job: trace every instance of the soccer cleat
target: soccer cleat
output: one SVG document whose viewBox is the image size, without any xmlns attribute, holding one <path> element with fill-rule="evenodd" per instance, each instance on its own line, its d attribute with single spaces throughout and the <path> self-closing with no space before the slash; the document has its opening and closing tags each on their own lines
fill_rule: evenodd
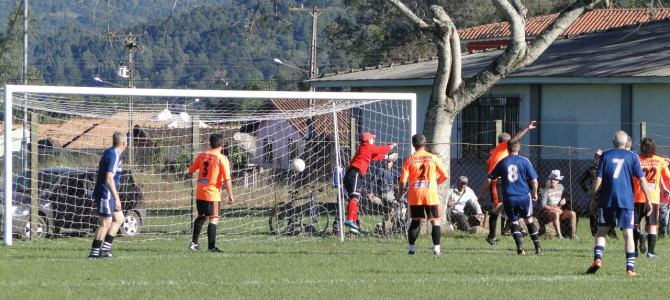
<svg viewBox="0 0 670 300">
<path fill-rule="evenodd" d="M 100 257 L 103 258 L 113 258 L 112 252 L 110 251 L 101 251 Z"/>
<path fill-rule="evenodd" d="M 626 275 L 633 276 L 637 276 L 640 274 L 638 273 L 633 270 L 626 270 Z"/>
<path fill-rule="evenodd" d="M 496 245 L 497 243 L 497 239 L 494 237 L 486 237 L 486 241 L 491 245 Z"/>
<path fill-rule="evenodd" d="M 208 252 L 213 253 L 223 253 L 223 251 L 216 247 L 215 248 L 209 249 L 208 248 Z"/>
<path fill-rule="evenodd" d="M 543 252 L 541 248 L 539 248 L 539 247 L 535 249 L 535 254 L 539 256 L 540 254 L 541 256 Z"/>
<path fill-rule="evenodd" d="M 102 257 L 99 255 L 89 255 L 88 258 L 91 259 L 98 259 Z"/>
<path fill-rule="evenodd" d="M 434 250 L 433 252 L 434 256 L 440 256 L 441 255 L 441 251 L 436 251 Z"/>
<path fill-rule="evenodd" d="M 363 233 L 359 226 L 355 224 L 352 220 L 348 220 L 344 222 L 344 225 L 348 227 L 350 232 L 357 235 L 362 235 Z"/>
<path fill-rule="evenodd" d="M 520 256 L 527 256 L 527 255 L 524 249 L 518 249 L 517 251 L 517 255 Z"/>
<path fill-rule="evenodd" d="M 355 229 L 360 232 L 361 231 L 358 225 L 353 222 L 355 221 L 349 220 L 348 220 L 344 222 L 344 225 L 350 228 L 351 229 Z"/>
<path fill-rule="evenodd" d="M 200 250 L 199 245 L 199 244 L 191 242 L 188 248 L 189 250 L 194 251 L 198 251 Z"/>
<path fill-rule="evenodd" d="M 647 258 L 654 259 L 658 259 L 661 258 L 657 255 L 653 253 L 649 252 L 647 252 L 646 255 Z"/>
<path fill-rule="evenodd" d="M 587 269 L 586 274 L 594 274 L 600 269 L 601 265 L 601 260 L 599 259 L 595 259 L 590 267 Z"/>
<path fill-rule="evenodd" d="M 642 235 L 640 236 L 639 245 L 639 249 L 640 253 L 644 254 L 647 250 L 646 239 L 647 241 L 647 237 L 646 235 Z"/>
<path fill-rule="evenodd" d="M 414 245 L 409 245 L 408 248 L 408 255 L 412 255 L 416 254 L 416 246 Z"/>
</svg>

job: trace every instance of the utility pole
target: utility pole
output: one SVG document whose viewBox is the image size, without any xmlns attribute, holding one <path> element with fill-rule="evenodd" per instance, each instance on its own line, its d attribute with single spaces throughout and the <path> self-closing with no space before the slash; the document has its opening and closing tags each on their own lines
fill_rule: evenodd
<svg viewBox="0 0 670 300">
<path fill-rule="evenodd" d="M 309 80 L 316 78 L 317 74 L 316 60 L 317 40 L 318 18 L 321 13 L 329 11 L 331 9 L 314 7 L 312 8 L 306 8 L 302 7 L 300 8 L 290 8 L 289 11 L 298 12 L 305 12 L 309 13 L 312 17 L 312 30 L 310 51 L 309 58 Z M 310 91 L 313 91 L 313 88 L 310 88 Z"/>
<path fill-rule="evenodd" d="M 124 45 L 128 52 L 127 69 L 120 67 L 118 75 L 128 79 L 128 88 L 135 88 L 133 79 L 135 75 L 134 66 L 134 54 L 139 48 L 139 38 L 143 35 L 138 33 L 119 34 L 115 32 L 111 32 L 108 28 L 108 31 L 102 34 L 110 40 L 115 39 L 121 39 L 124 41 Z M 128 104 L 129 112 L 128 117 L 129 133 L 127 150 L 128 154 L 128 161 L 125 163 L 129 166 L 134 165 L 134 149 L 133 145 L 134 135 L 133 108 L 133 97 L 128 97 Z M 127 74 L 125 74 L 123 70 L 127 70 Z"/>
</svg>

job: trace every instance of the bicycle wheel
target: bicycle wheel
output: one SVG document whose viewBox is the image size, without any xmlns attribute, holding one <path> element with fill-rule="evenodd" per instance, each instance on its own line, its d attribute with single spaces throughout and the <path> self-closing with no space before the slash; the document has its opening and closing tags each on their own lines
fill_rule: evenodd
<svg viewBox="0 0 670 300">
<path fill-rule="evenodd" d="M 316 205 L 302 209 L 302 212 L 300 222 L 303 235 L 314 236 L 318 236 L 325 235 L 327 231 L 329 224 L 329 215 L 330 213 L 326 207 L 322 205 L 316 204 Z"/>
<path fill-rule="evenodd" d="M 283 235 L 287 234 L 290 230 L 290 219 L 288 215 L 284 209 L 283 210 L 281 205 L 280 207 L 273 208 L 270 213 L 268 223 L 269 223 L 270 233 L 276 235 Z"/>
</svg>

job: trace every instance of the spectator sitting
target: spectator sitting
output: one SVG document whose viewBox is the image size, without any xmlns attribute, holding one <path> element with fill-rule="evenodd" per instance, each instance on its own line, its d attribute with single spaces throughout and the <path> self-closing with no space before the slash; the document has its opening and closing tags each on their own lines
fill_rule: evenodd
<svg viewBox="0 0 670 300">
<path fill-rule="evenodd" d="M 539 217 L 540 221 L 546 224 L 551 223 L 556 231 L 558 237 L 562 239 L 563 237 L 561 230 L 561 221 L 569 220 L 571 228 L 571 237 L 576 239 L 576 215 L 574 211 L 561 208 L 566 204 L 566 200 L 564 196 L 564 187 L 559 183 L 563 178 L 560 173 L 560 170 L 552 170 L 546 187 L 541 195 Z"/>
<path fill-rule="evenodd" d="M 468 187 L 468 178 L 465 176 L 459 176 L 456 187 L 451 189 L 449 199 L 447 205 L 447 216 L 450 223 L 454 225 L 458 229 L 462 231 L 473 233 L 475 232 L 476 228 L 471 228 L 471 225 L 469 221 L 470 216 L 466 216 L 466 205 L 470 204 L 474 208 L 475 212 L 474 217 L 481 223 L 482 211 L 476 195 L 472 189 Z"/>
</svg>

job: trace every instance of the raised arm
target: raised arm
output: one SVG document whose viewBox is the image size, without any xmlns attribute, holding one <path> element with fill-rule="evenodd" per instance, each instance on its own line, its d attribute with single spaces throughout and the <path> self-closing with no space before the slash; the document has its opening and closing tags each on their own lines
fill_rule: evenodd
<svg viewBox="0 0 670 300">
<path fill-rule="evenodd" d="M 517 133 L 512 139 L 512 141 L 520 141 L 520 140 L 528 131 L 536 128 L 536 121 L 531 121 L 528 126 Z"/>
</svg>

